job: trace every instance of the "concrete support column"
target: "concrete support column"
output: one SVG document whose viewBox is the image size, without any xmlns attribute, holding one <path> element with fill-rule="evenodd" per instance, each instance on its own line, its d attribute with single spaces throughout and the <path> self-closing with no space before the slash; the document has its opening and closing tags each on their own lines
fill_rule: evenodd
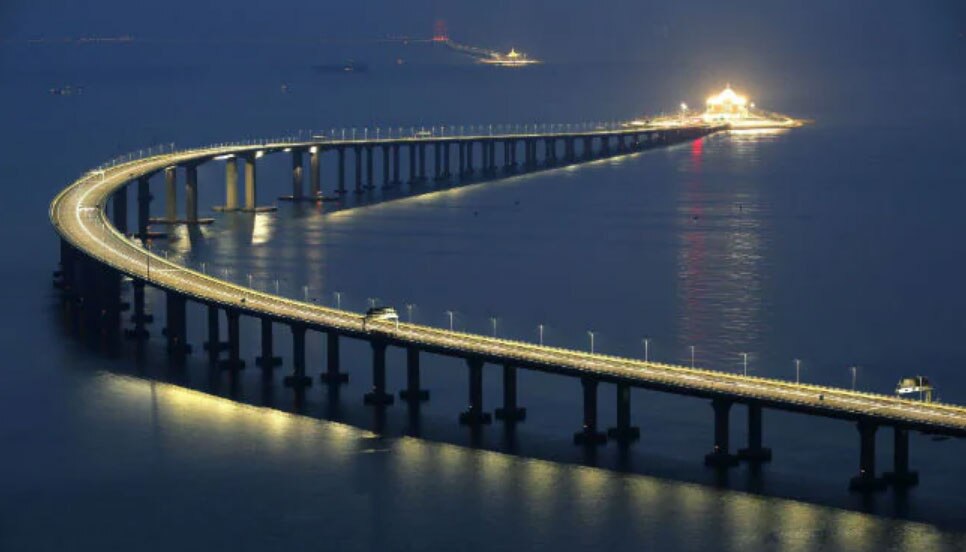
<svg viewBox="0 0 966 552">
<path fill-rule="evenodd" d="M 419 182 L 426 182 L 426 143 L 419 143 L 418 148 L 418 176 Z"/>
<path fill-rule="evenodd" d="M 245 202 L 244 204 L 245 210 L 254 211 L 257 206 L 257 186 L 256 157 L 255 153 L 244 156 L 245 172 Z"/>
<path fill-rule="evenodd" d="M 198 219 L 198 194 L 197 171 L 197 165 L 193 164 L 185 165 L 185 172 L 186 176 L 185 183 L 185 218 L 187 223 L 197 223 Z"/>
<path fill-rule="evenodd" d="M 401 180 L 400 175 L 401 171 L 400 160 L 400 144 L 392 144 L 392 154 L 393 158 L 392 162 L 393 166 L 393 178 L 392 182 L 394 186 L 401 186 Z"/>
<path fill-rule="evenodd" d="M 374 174 L 373 170 L 374 160 L 374 149 L 372 145 L 368 145 L 365 147 L 366 155 L 366 189 L 371 190 L 375 188 L 374 183 Z"/>
<path fill-rule="evenodd" d="M 382 155 L 383 182 L 382 186 L 384 189 L 390 186 L 390 145 L 381 145 Z"/>
<path fill-rule="evenodd" d="M 114 226 L 123 234 L 127 234 L 128 228 L 128 188 L 126 184 L 119 188 L 113 193 L 112 197 L 113 217 L 112 217 Z"/>
<path fill-rule="evenodd" d="M 510 140 L 510 163 L 511 169 L 515 171 L 518 164 L 517 161 L 517 155 L 518 145 L 516 140 Z"/>
<path fill-rule="evenodd" d="M 526 409 L 518 406 L 517 395 L 517 371 L 516 367 L 506 363 L 503 367 L 503 406 L 496 409 L 494 414 L 497 419 L 512 423 L 525 420 L 526 415 Z"/>
<path fill-rule="evenodd" d="M 902 427 L 897 426 L 893 428 L 894 433 L 893 468 L 892 472 L 886 472 L 883 477 L 886 482 L 892 485 L 896 488 L 904 488 L 917 485 L 919 481 L 919 477 L 918 472 L 909 470 L 909 434 L 907 429 Z"/>
<path fill-rule="evenodd" d="M 227 331 L 228 337 L 227 344 L 228 358 L 223 361 L 221 365 L 222 368 L 234 371 L 244 368 L 244 362 L 240 358 L 240 313 L 233 309 L 226 309 Z"/>
<path fill-rule="evenodd" d="M 292 197 L 294 201 L 299 201 L 303 199 L 304 195 L 304 172 L 303 153 L 301 149 L 292 149 L 291 153 L 292 169 Z"/>
<path fill-rule="evenodd" d="M 169 167 L 164 170 L 165 182 L 165 219 L 169 222 L 174 222 L 178 219 L 177 212 L 177 194 L 176 190 L 177 180 L 177 167 Z"/>
<path fill-rule="evenodd" d="M 207 331 L 208 337 L 207 341 L 203 343 L 203 349 L 208 352 L 209 363 L 213 365 L 218 363 L 220 352 L 223 348 L 223 344 L 220 339 L 219 308 L 214 305 L 208 305 L 207 310 Z"/>
<path fill-rule="evenodd" d="M 408 143 L 409 165 L 409 181 L 410 185 L 414 184 L 417 180 L 416 151 L 417 145 L 413 142 Z"/>
<path fill-rule="evenodd" d="M 583 149 L 582 154 L 584 159 L 587 160 L 594 158 L 593 141 L 593 136 L 585 136 L 583 140 Z"/>
<path fill-rule="evenodd" d="M 353 148 L 355 165 L 355 193 L 362 193 L 362 147 L 357 145 Z"/>
<path fill-rule="evenodd" d="M 345 181 L 345 146 L 341 146 L 337 148 L 338 166 L 338 185 L 337 192 L 340 196 L 346 194 Z"/>
<path fill-rule="evenodd" d="M 385 373 L 386 365 L 386 352 L 387 346 L 386 342 L 377 339 L 371 342 L 373 353 L 373 382 L 371 391 L 363 396 L 365 404 L 383 406 L 388 405 L 393 403 L 394 399 L 393 395 L 386 393 L 386 377 Z"/>
<path fill-rule="evenodd" d="M 434 180 L 438 182 L 442 180 L 442 175 L 441 168 L 442 164 L 441 153 L 441 142 L 436 142 L 433 144 L 434 148 Z"/>
<path fill-rule="evenodd" d="M 147 323 L 153 322 L 153 316 L 146 313 L 145 302 L 145 281 L 136 279 L 132 281 L 133 313 L 130 320 L 134 323 L 134 328 L 127 331 L 127 337 L 134 339 L 145 339 L 149 336 L 146 327 Z"/>
<path fill-rule="evenodd" d="M 458 145 L 459 175 L 462 178 L 466 173 L 466 142 L 459 142 Z"/>
<path fill-rule="evenodd" d="M 753 463 L 759 463 L 771 461 L 772 456 L 771 448 L 762 447 L 762 408 L 760 404 L 756 403 L 749 403 L 748 408 L 748 447 L 738 450 L 738 458 Z"/>
<path fill-rule="evenodd" d="M 573 435 L 574 443 L 582 445 L 600 445 L 606 443 L 607 438 L 606 434 L 598 431 L 597 416 L 597 393 L 598 381 L 590 377 L 582 377 L 581 382 L 583 393 L 583 422 L 582 429 Z"/>
<path fill-rule="evenodd" d="M 324 383 L 332 385 L 339 385 L 348 381 L 348 374 L 340 371 L 340 346 L 338 333 L 328 331 L 326 348 L 327 360 L 326 371 L 320 375 L 320 380 Z"/>
<path fill-rule="evenodd" d="M 442 143 L 443 155 L 443 175 L 444 179 L 448 179 L 452 176 L 451 173 L 450 150 L 451 148 L 449 142 Z"/>
<path fill-rule="evenodd" d="M 321 195 L 321 176 L 320 149 L 317 145 L 310 148 L 310 186 L 309 197 L 314 200 Z"/>
<path fill-rule="evenodd" d="M 490 414 L 483 411 L 482 387 L 482 371 L 484 363 L 483 360 L 476 358 L 467 359 L 469 376 L 469 407 L 459 415 L 459 422 L 464 425 L 478 426 L 478 425 L 491 423 L 492 419 Z"/>
<path fill-rule="evenodd" d="M 178 364 L 183 364 L 190 351 L 190 347 L 186 342 L 186 297 L 174 292 L 166 292 L 166 327 L 164 331 L 168 351 L 172 361 Z"/>
<path fill-rule="evenodd" d="M 400 399 L 410 402 L 419 402 L 429 400 L 429 391 L 420 388 L 420 375 L 419 350 L 415 347 L 409 347 L 406 349 L 407 367 L 407 387 L 399 392 Z"/>
<path fill-rule="evenodd" d="M 138 207 L 137 214 L 138 236 L 142 242 L 146 242 L 148 238 L 148 227 L 150 219 L 150 203 L 152 199 L 149 186 L 149 179 L 145 176 L 138 178 L 138 190 L 137 195 Z"/>
<path fill-rule="evenodd" d="M 544 158 L 547 165 L 551 165 L 555 157 L 554 150 L 554 146 L 553 139 L 545 139 L 544 144 Z"/>
<path fill-rule="evenodd" d="M 281 365 L 282 361 L 280 357 L 274 355 L 273 336 L 273 324 L 271 319 L 267 318 L 262 318 L 260 331 L 261 349 L 261 355 L 256 358 L 256 365 L 260 367 L 265 371 L 269 371 L 276 366 Z"/>
<path fill-rule="evenodd" d="M 608 428 L 608 436 L 616 440 L 620 443 L 627 443 L 639 439 L 640 435 L 640 428 L 631 425 L 631 411 L 630 407 L 631 403 L 631 389 L 629 384 L 625 383 L 618 383 L 616 386 L 616 414 L 617 422 L 616 427 Z"/>
<path fill-rule="evenodd" d="M 226 170 L 225 178 L 226 184 L 226 190 L 225 195 L 226 197 L 224 211 L 231 211 L 237 210 L 239 205 L 238 198 L 238 166 L 236 157 L 226 158 Z"/>
<path fill-rule="evenodd" d="M 886 484 L 885 480 L 876 476 L 875 453 L 875 437 L 878 425 L 862 418 L 856 425 L 860 435 L 860 457 L 858 474 L 850 480 L 850 490 L 863 492 L 881 490 L 885 488 Z"/>
<path fill-rule="evenodd" d="M 291 326 L 293 338 L 293 351 L 292 355 L 293 373 L 283 379 L 283 384 L 288 387 L 299 389 L 303 389 L 311 386 L 312 380 L 306 376 L 306 372 L 305 368 L 306 364 L 305 345 L 306 327 L 300 324 L 295 324 Z"/>
<path fill-rule="evenodd" d="M 472 175 L 474 172 L 473 156 L 474 144 L 471 140 L 466 143 L 466 175 Z"/>
<path fill-rule="evenodd" d="M 730 453 L 730 411 L 732 404 L 730 400 L 716 398 L 712 400 L 712 407 L 714 411 L 714 443 L 712 452 L 705 456 L 705 464 L 709 466 L 722 467 L 728 467 L 737 465 L 738 461 L 737 457 Z"/>
</svg>

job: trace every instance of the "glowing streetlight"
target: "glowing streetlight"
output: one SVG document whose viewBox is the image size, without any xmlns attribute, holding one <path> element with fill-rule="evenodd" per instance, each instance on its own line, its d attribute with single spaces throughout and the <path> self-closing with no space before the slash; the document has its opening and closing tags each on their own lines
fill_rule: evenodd
<svg viewBox="0 0 966 552">
<path fill-rule="evenodd" d="M 415 304 L 406 304 L 407 314 L 407 320 L 410 324 L 412 321 L 413 307 L 414 309 Z"/>
<path fill-rule="evenodd" d="M 543 323 L 538 325 L 538 330 L 539 342 L 540 346 L 543 346 L 544 342 L 544 327 Z"/>
<path fill-rule="evenodd" d="M 590 353 L 594 355 L 595 349 L 595 333 L 597 332 L 591 331 L 587 331 L 588 337 L 589 335 L 590 347 Z"/>
<path fill-rule="evenodd" d="M 645 337 L 642 340 L 644 348 L 644 361 L 647 362 L 649 361 L 649 348 L 650 338 Z"/>
<path fill-rule="evenodd" d="M 796 372 L 796 384 L 800 384 L 800 372 L 801 360 L 799 359 L 794 359 L 795 366 Z"/>
<path fill-rule="evenodd" d="M 695 346 L 691 344 L 690 349 L 690 366 L 693 370 L 695 366 Z"/>
<path fill-rule="evenodd" d="M 336 300 L 336 307 L 337 309 L 341 309 L 341 297 L 342 293 L 338 291 L 334 291 L 336 292 L 333 292 L 334 297 Z"/>
<path fill-rule="evenodd" d="M 743 358 L 743 376 L 747 376 L 748 354 L 747 352 L 746 352 L 741 353 L 741 354 Z"/>
<path fill-rule="evenodd" d="M 450 310 L 445 311 L 445 313 L 448 317 L 449 323 L 449 330 L 453 332 L 454 326 L 454 312 Z"/>
<path fill-rule="evenodd" d="M 306 284 L 303 287 L 303 297 L 306 302 L 309 300 L 309 288 Z"/>
<path fill-rule="evenodd" d="M 858 367 L 853 365 L 850 368 L 851 373 L 852 377 L 852 389 L 854 392 L 856 388 L 857 376 L 857 371 Z"/>
<path fill-rule="evenodd" d="M 492 336 L 495 338 L 497 335 L 497 318 L 495 317 L 490 317 L 489 321 L 490 320 L 492 328 Z"/>
</svg>

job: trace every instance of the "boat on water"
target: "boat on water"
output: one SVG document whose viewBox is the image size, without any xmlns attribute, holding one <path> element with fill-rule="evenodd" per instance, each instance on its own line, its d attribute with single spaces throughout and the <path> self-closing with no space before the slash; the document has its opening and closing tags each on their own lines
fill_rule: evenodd
<svg viewBox="0 0 966 552">
<path fill-rule="evenodd" d="M 517 51 L 512 47 L 509 53 L 503 54 L 499 52 L 491 52 L 488 57 L 483 57 L 478 59 L 478 63 L 495 66 L 506 67 L 520 67 L 532 65 L 541 63 L 535 59 L 530 58 L 525 54 Z"/>
</svg>

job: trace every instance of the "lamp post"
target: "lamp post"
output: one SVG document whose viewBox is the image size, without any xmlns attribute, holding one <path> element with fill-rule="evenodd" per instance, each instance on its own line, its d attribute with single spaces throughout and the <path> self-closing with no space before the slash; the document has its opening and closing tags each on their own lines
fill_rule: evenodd
<svg viewBox="0 0 966 552">
<path fill-rule="evenodd" d="M 796 372 L 796 384 L 800 384 L 800 367 L 801 363 L 800 359 L 794 359 L 794 360 Z"/>
<path fill-rule="evenodd" d="M 590 347 L 590 353 L 594 355 L 595 349 L 595 332 L 593 331 L 587 331 L 588 337 L 589 335 Z"/>
<path fill-rule="evenodd" d="M 490 320 L 492 328 L 492 336 L 495 338 L 497 335 L 497 318 L 495 317 L 490 317 Z"/>
<path fill-rule="evenodd" d="M 333 294 L 336 300 L 336 307 L 337 309 L 341 309 L 341 297 L 342 293 L 338 291 L 334 291 Z"/>
<path fill-rule="evenodd" d="M 544 325 L 539 323 L 538 327 L 539 345 L 543 347 L 544 341 Z"/>
<path fill-rule="evenodd" d="M 447 314 L 449 321 L 449 330 L 453 332 L 454 326 L 454 313 L 452 310 L 448 310 L 444 312 Z"/>
<path fill-rule="evenodd" d="M 412 317 L 413 309 L 415 305 L 413 304 L 406 304 L 407 314 L 407 321 L 412 324 Z"/>
<path fill-rule="evenodd" d="M 748 353 L 746 352 L 741 353 L 741 354 L 743 358 L 743 375 L 747 377 Z"/>
<path fill-rule="evenodd" d="M 644 349 L 644 360 L 645 362 L 649 362 L 649 348 L 650 338 L 645 337 L 642 341 L 643 341 Z"/>
<path fill-rule="evenodd" d="M 857 374 L 857 369 L 858 367 L 853 365 L 850 368 L 851 373 L 852 377 L 852 389 L 854 392 L 856 388 Z"/>
<path fill-rule="evenodd" d="M 690 349 L 690 365 L 691 369 L 694 369 L 695 365 L 695 346 L 691 344 Z"/>
</svg>

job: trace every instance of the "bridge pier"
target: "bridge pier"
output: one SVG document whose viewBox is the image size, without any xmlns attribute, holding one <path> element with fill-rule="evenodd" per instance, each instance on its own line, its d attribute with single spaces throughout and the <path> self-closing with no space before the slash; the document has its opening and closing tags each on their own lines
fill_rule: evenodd
<svg viewBox="0 0 966 552">
<path fill-rule="evenodd" d="M 354 174 L 355 187 L 354 190 L 356 194 L 362 194 L 362 176 L 363 178 L 362 169 L 362 147 L 358 145 L 353 147 L 355 169 Z"/>
<path fill-rule="evenodd" d="M 397 187 L 402 185 L 400 175 L 401 171 L 400 158 L 400 144 L 397 143 L 392 145 L 393 169 L 393 177 L 392 184 Z"/>
<path fill-rule="evenodd" d="M 292 201 L 302 201 L 304 198 L 304 172 L 303 153 L 301 149 L 293 148 L 291 152 L 292 172 Z"/>
<path fill-rule="evenodd" d="M 466 172 L 465 170 L 467 176 L 472 176 L 475 172 L 473 160 L 474 146 L 474 141 L 468 141 L 466 151 Z"/>
<path fill-rule="evenodd" d="M 458 144 L 458 155 L 459 169 L 458 173 L 461 180 L 466 174 L 466 143 L 461 140 Z"/>
<path fill-rule="evenodd" d="M 370 145 L 365 146 L 366 158 L 366 184 L 365 189 L 372 190 L 375 188 L 374 183 L 374 173 L 373 169 L 374 161 L 374 147 Z"/>
<path fill-rule="evenodd" d="M 442 169 L 441 170 L 442 161 L 441 157 L 442 147 L 442 142 L 434 142 L 434 156 L 433 154 L 434 162 L 434 179 L 437 183 L 443 180 Z"/>
<path fill-rule="evenodd" d="M 714 444 L 712 452 L 705 456 L 705 465 L 721 468 L 731 467 L 738 464 L 738 458 L 730 453 L 730 410 L 732 405 L 731 401 L 719 398 L 714 398 L 711 403 L 714 413 Z"/>
<path fill-rule="evenodd" d="M 573 435 L 574 444 L 583 445 L 601 445 L 606 443 L 607 437 L 605 433 L 598 431 L 597 416 L 597 388 L 599 382 L 595 379 L 588 377 L 582 377 L 580 381 L 583 389 L 583 422 L 582 429 Z"/>
<path fill-rule="evenodd" d="M 213 365 L 218 363 L 221 351 L 227 348 L 228 344 L 221 342 L 220 338 L 219 315 L 219 308 L 214 305 L 208 305 L 207 310 L 207 327 L 208 339 L 203 344 L 203 349 L 208 352 L 209 363 Z"/>
<path fill-rule="evenodd" d="M 330 331 L 326 334 L 327 338 L 326 350 L 327 358 L 327 362 L 326 371 L 320 375 L 320 381 L 330 385 L 339 385 L 348 381 L 348 374 L 340 371 L 340 346 L 338 334 Z"/>
<path fill-rule="evenodd" d="M 126 336 L 131 339 L 145 339 L 150 335 L 146 328 L 147 323 L 153 322 L 153 316 L 146 313 L 145 304 L 145 281 L 135 278 L 132 282 L 133 310 L 131 320 L 134 324 L 134 328 L 127 331 Z"/>
<path fill-rule="evenodd" d="M 309 199 L 314 201 L 322 195 L 321 188 L 321 167 L 320 150 L 319 146 L 313 146 L 309 149 L 310 155 L 310 184 Z"/>
<path fill-rule="evenodd" d="M 344 196 L 346 194 L 345 181 L 345 147 L 340 145 L 337 149 L 338 167 L 338 184 L 337 192 L 340 196 Z"/>
<path fill-rule="evenodd" d="M 585 136 L 583 139 L 583 148 L 582 155 L 585 162 L 594 158 L 593 141 L 593 136 Z"/>
<path fill-rule="evenodd" d="M 231 211 L 235 211 L 239 209 L 238 202 L 238 167 L 236 158 L 233 156 L 226 159 L 225 172 L 225 205 L 217 209 L 226 212 Z"/>
<path fill-rule="evenodd" d="M 114 225 L 120 233 L 126 235 L 128 230 L 128 188 L 126 184 L 116 190 L 112 195 L 112 209 L 113 207 L 112 220 Z"/>
<path fill-rule="evenodd" d="M 769 462 L 772 458 L 772 453 L 771 449 L 762 446 L 762 408 L 760 404 L 752 402 L 748 404 L 748 446 L 738 451 L 737 455 L 740 460 L 748 461 L 750 463 L 760 463 Z"/>
<path fill-rule="evenodd" d="M 385 144 L 381 146 L 382 156 L 383 183 L 381 188 L 386 189 L 390 187 L 390 146 Z"/>
<path fill-rule="evenodd" d="M 382 406 L 389 405 L 394 402 L 394 398 L 392 394 L 386 393 L 386 377 L 385 373 L 386 365 L 386 356 L 387 342 L 377 339 L 370 342 L 373 350 L 373 382 L 371 391 L 364 395 L 364 404 Z"/>
<path fill-rule="evenodd" d="M 459 423 L 465 425 L 476 426 L 490 424 L 492 420 L 491 415 L 483 411 L 482 386 L 482 371 L 484 363 L 482 359 L 476 358 L 467 359 L 469 378 L 469 405 L 467 409 L 459 415 Z"/>
<path fill-rule="evenodd" d="M 418 149 L 418 182 L 423 183 L 427 181 L 426 170 L 426 144 L 421 142 L 417 145 Z"/>
<path fill-rule="evenodd" d="M 617 440 L 621 445 L 640 439 L 640 428 L 631 425 L 630 402 L 631 389 L 629 384 L 625 383 L 618 383 L 616 386 L 616 393 L 617 423 L 616 427 L 609 428 L 607 432 L 608 437 Z"/>
<path fill-rule="evenodd" d="M 148 239 L 148 233 L 150 217 L 150 204 L 152 197 L 149 187 L 149 179 L 146 175 L 138 178 L 138 188 L 137 197 L 138 207 L 137 214 L 138 236 L 142 243 L 146 243 Z"/>
<path fill-rule="evenodd" d="M 164 170 L 165 184 L 165 218 L 161 221 L 157 221 L 173 224 L 177 219 L 177 193 L 176 189 L 177 183 L 177 167 L 169 167 Z"/>
<path fill-rule="evenodd" d="M 526 416 L 526 408 L 518 407 L 517 394 L 517 368 L 509 364 L 503 364 L 503 406 L 496 409 L 494 413 L 496 419 L 504 421 L 508 423 L 513 423 L 525 420 Z"/>
<path fill-rule="evenodd" d="M 409 182 L 410 186 L 411 186 L 417 183 L 417 178 L 416 151 L 416 145 L 413 141 L 408 144 L 409 166 Z"/>
<path fill-rule="evenodd" d="M 260 333 L 261 343 L 261 356 L 256 357 L 255 363 L 265 371 L 270 372 L 274 367 L 282 365 L 282 358 L 274 355 L 273 336 L 273 324 L 270 318 L 265 317 L 261 319 Z"/>
<path fill-rule="evenodd" d="M 443 179 L 447 180 L 451 178 L 450 147 L 451 143 L 447 142 L 442 143 L 443 155 Z"/>
<path fill-rule="evenodd" d="M 225 309 L 227 324 L 228 339 L 227 344 L 228 358 L 222 361 L 220 368 L 235 371 L 245 368 L 245 363 L 240 358 L 240 314 L 237 310 L 231 309 Z"/>
<path fill-rule="evenodd" d="M 406 351 L 407 355 L 407 388 L 399 392 L 400 399 L 409 402 L 419 402 L 429 400 L 429 391 L 420 388 L 420 377 L 419 350 L 415 347 L 407 347 Z"/>
<path fill-rule="evenodd" d="M 293 324 L 291 328 L 293 339 L 293 352 L 292 356 L 293 370 L 293 374 L 283 377 L 283 384 L 287 387 L 291 387 L 297 389 L 302 389 L 312 386 L 312 379 L 306 376 L 305 364 L 306 360 L 305 355 L 305 338 L 307 329 L 304 325 L 298 324 Z"/>
<path fill-rule="evenodd" d="M 186 300 L 185 296 L 169 291 L 166 295 L 166 327 L 163 332 L 166 338 L 167 349 L 172 361 L 179 365 L 184 363 L 187 355 L 191 352 L 191 347 L 186 341 Z"/>
<path fill-rule="evenodd" d="M 258 153 L 254 152 L 249 152 L 243 156 L 244 161 L 245 179 L 245 202 L 242 211 L 251 212 L 262 212 L 276 210 L 272 206 L 260 207 L 257 204 L 257 168 L 256 161 L 258 157 Z"/>
<path fill-rule="evenodd" d="M 857 426 L 860 436 L 860 457 L 858 474 L 850 480 L 849 488 L 853 491 L 865 492 L 883 490 L 886 486 L 886 480 L 875 475 L 875 437 L 878 425 L 868 420 L 860 419 Z"/>
<path fill-rule="evenodd" d="M 893 470 L 883 474 L 883 479 L 889 484 L 898 489 L 917 485 L 919 481 L 919 477 L 918 472 L 909 470 L 909 434 L 907 429 L 896 425 L 893 429 L 894 433 L 894 441 Z"/>
</svg>

